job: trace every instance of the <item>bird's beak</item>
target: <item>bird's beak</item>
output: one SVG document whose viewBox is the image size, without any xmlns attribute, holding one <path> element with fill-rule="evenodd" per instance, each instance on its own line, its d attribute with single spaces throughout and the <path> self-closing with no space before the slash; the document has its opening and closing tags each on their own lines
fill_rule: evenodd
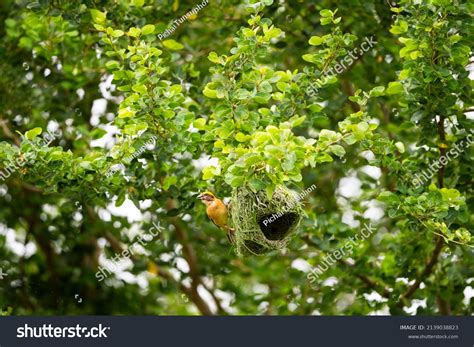
<svg viewBox="0 0 474 347">
<path fill-rule="evenodd" d="M 197 199 L 202 200 L 203 200 L 203 195 L 201 194 L 200 193 L 197 197 Z"/>
</svg>

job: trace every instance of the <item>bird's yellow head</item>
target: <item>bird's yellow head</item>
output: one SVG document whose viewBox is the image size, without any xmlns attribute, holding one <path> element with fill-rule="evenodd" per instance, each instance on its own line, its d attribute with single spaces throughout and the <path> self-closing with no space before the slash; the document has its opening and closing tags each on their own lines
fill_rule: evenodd
<svg viewBox="0 0 474 347">
<path fill-rule="evenodd" d="M 200 199 L 204 204 L 208 205 L 213 202 L 216 198 L 211 192 L 207 191 L 200 194 L 199 193 L 198 199 Z"/>
</svg>

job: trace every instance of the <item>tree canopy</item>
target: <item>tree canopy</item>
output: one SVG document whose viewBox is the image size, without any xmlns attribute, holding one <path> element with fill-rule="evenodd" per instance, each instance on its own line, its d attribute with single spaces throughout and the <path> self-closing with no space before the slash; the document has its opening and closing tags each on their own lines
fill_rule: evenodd
<svg viewBox="0 0 474 347">
<path fill-rule="evenodd" d="M 199 2 L 184 0 L 5 0 L 0 3 L 0 268 L 0 308 L 4 314 L 145 314 L 149 315 L 226 314 L 324 314 L 472 314 L 473 247 L 472 82 L 469 76 L 471 70 L 474 3 L 465 0 L 335 1 L 214 0 Z M 258 255 L 238 256 L 222 230 L 212 224 L 196 195 L 207 190 L 228 201 L 231 215 L 244 187 L 254 199 L 272 200 L 283 187 L 301 194 L 302 221 L 283 247 Z"/>
</svg>

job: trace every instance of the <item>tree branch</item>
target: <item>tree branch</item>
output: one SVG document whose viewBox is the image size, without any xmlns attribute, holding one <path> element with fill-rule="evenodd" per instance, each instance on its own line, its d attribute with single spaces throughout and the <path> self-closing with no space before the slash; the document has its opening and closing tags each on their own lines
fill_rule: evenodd
<svg viewBox="0 0 474 347">
<path fill-rule="evenodd" d="M 21 142 L 17 136 L 10 130 L 7 124 L 8 122 L 8 120 L 3 120 L 5 119 L 0 118 L 0 127 L 6 137 L 11 139 L 17 146 L 19 146 Z"/>
<path fill-rule="evenodd" d="M 184 231 L 179 224 L 179 222 L 176 218 L 172 218 L 172 223 L 175 228 L 176 234 L 179 241 L 183 247 L 183 254 L 190 267 L 190 275 L 192 280 L 191 284 L 191 288 L 197 295 L 197 289 L 199 285 L 202 285 L 205 289 L 209 291 L 214 300 L 219 312 L 223 314 L 228 314 L 222 307 L 220 302 L 215 295 L 212 290 L 208 289 L 202 281 L 199 274 L 197 257 L 192 247 L 189 242 L 187 235 Z"/>
<path fill-rule="evenodd" d="M 421 274 L 417 278 L 414 284 L 408 288 L 408 289 L 400 298 L 398 305 L 399 307 L 403 307 L 405 301 L 411 298 L 418 289 L 421 283 L 424 279 L 430 275 L 433 270 L 434 266 L 438 260 L 438 257 L 444 245 L 443 237 L 438 236 L 436 243 L 435 248 L 429 260 Z M 441 142 L 444 143 L 445 139 L 444 117 L 440 117 L 437 123 L 438 134 Z M 444 183 L 444 178 L 445 168 L 443 164 L 438 171 L 438 187 L 443 189 Z M 446 154 L 446 149 L 440 146 L 440 158 Z M 441 307 L 439 311 L 442 311 Z"/>
<path fill-rule="evenodd" d="M 213 315 L 213 312 L 199 294 L 197 290 L 197 285 L 189 287 L 178 281 L 167 271 L 163 269 L 155 263 L 158 269 L 158 275 L 163 278 L 173 283 L 178 286 L 183 293 L 192 301 L 203 315 Z M 105 232 L 104 236 L 110 244 L 115 253 L 122 253 L 124 249 L 120 242 L 117 240 L 113 234 L 109 232 Z M 137 259 L 132 253 L 129 258 L 133 261 L 137 261 Z M 190 267 L 191 270 L 191 264 Z M 194 281 L 191 282 L 194 283 Z"/>
<path fill-rule="evenodd" d="M 438 257 L 444 245 L 444 241 L 442 237 L 438 237 L 436 245 L 428 263 L 426 265 L 422 273 L 418 277 L 413 285 L 409 287 L 409 288 L 400 298 L 398 305 L 400 307 L 404 307 L 404 301 L 410 299 L 419 287 L 421 283 L 432 271 L 438 259 Z"/>
<path fill-rule="evenodd" d="M 354 89 L 351 83 L 348 81 L 344 79 L 345 80 L 341 80 L 341 84 L 348 98 L 347 100 L 353 112 L 357 112 L 361 110 L 360 105 L 353 101 L 349 100 L 349 97 L 354 95 Z"/>
<path fill-rule="evenodd" d="M 354 275 L 361 280 L 366 286 L 369 290 L 370 289 L 374 290 L 379 293 L 383 296 L 387 298 L 389 298 L 391 294 L 389 290 L 384 286 L 379 284 L 375 281 L 364 275 L 355 273 L 357 274 Z M 349 267 L 354 267 L 355 265 L 350 264 L 346 261 L 341 259 L 339 262 Z"/>
<path fill-rule="evenodd" d="M 217 297 L 213 290 L 203 283 L 202 284 L 205 288 L 211 295 L 217 307 L 218 311 L 221 315 L 226 315 L 230 314 L 222 307 L 220 300 Z"/>
<path fill-rule="evenodd" d="M 372 289 L 381 294 L 385 297 L 390 297 L 390 291 L 384 287 L 385 286 L 379 284 L 365 275 L 354 273 L 354 275 L 358 278 L 365 284 L 367 288 Z M 315 248 L 318 248 L 318 245 L 313 242 L 309 237 L 310 236 L 303 236 L 302 239 L 309 245 Z M 339 259 L 338 262 L 348 267 L 352 268 L 356 267 L 353 265 L 342 259 Z"/>
<path fill-rule="evenodd" d="M 440 158 L 446 156 L 446 149 L 444 145 L 445 145 L 446 137 L 445 133 L 444 124 L 445 118 L 441 115 L 438 121 L 437 126 L 440 141 L 443 146 L 439 146 L 440 154 Z M 444 183 L 445 165 L 444 165 L 440 162 L 441 165 L 438 171 L 438 186 L 440 189 L 444 187 Z"/>
<path fill-rule="evenodd" d="M 31 300 L 31 296 L 28 289 L 29 283 L 28 278 L 26 275 L 25 269 L 26 257 L 26 252 L 24 252 L 20 260 L 19 265 L 21 280 L 22 284 L 20 289 L 22 294 L 22 298 L 25 305 L 29 307 L 32 312 L 33 312 L 38 308 L 36 304 Z M 30 230 L 28 229 L 26 233 L 23 245 L 24 245 L 25 249 L 28 243 L 28 239 L 30 234 Z"/>
<path fill-rule="evenodd" d="M 166 279 L 171 282 L 177 285 L 183 293 L 185 293 L 188 298 L 192 301 L 203 315 L 214 315 L 207 304 L 202 298 L 197 291 L 192 288 L 194 287 L 188 287 L 174 279 L 174 278 L 170 273 L 163 269 L 159 268 L 158 273 L 159 276 Z"/>
</svg>

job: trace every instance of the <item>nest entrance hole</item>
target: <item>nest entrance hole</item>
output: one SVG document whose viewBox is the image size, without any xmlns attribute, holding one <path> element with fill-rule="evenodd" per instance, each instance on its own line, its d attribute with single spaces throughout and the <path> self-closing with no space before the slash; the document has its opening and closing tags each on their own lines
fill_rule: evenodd
<svg viewBox="0 0 474 347">
<path fill-rule="evenodd" d="M 263 216 L 257 220 L 260 229 L 268 240 L 281 240 L 285 238 L 295 223 L 297 223 L 299 218 L 298 214 L 294 212 L 287 212 L 278 217 L 278 213 L 273 213 L 267 214 Z M 273 222 L 269 220 L 274 219 Z"/>
</svg>

